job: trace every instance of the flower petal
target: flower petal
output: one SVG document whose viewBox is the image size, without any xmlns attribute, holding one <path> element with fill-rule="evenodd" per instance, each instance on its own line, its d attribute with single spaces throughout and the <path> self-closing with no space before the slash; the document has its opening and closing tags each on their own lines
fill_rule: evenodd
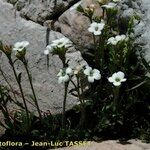
<svg viewBox="0 0 150 150">
<path fill-rule="evenodd" d="M 95 35 L 101 35 L 101 31 L 98 30 L 97 32 L 95 29 L 94 34 Z"/>
<path fill-rule="evenodd" d="M 99 70 L 95 69 L 93 69 L 93 73 L 94 71 L 93 76 L 96 80 L 100 80 L 101 79 L 101 75 Z"/>
<path fill-rule="evenodd" d="M 103 30 L 103 29 L 105 25 L 105 23 L 101 22 L 102 23 L 98 23 L 98 26 L 99 30 Z"/>
<path fill-rule="evenodd" d="M 92 76 L 88 76 L 88 81 L 91 83 L 95 82 L 94 81 L 94 77 Z"/>
<path fill-rule="evenodd" d="M 44 54 L 47 55 L 49 54 L 49 50 L 47 48 L 45 51 L 44 49 Z"/>
<path fill-rule="evenodd" d="M 62 76 L 63 70 L 61 68 L 59 72 L 57 75 L 58 76 Z"/>
<path fill-rule="evenodd" d="M 60 76 L 58 79 L 58 83 L 63 83 L 63 78 Z"/>
<path fill-rule="evenodd" d="M 113 85 L 116 86 L 120 86 L 121 84 L 121 82 L 113 82 Z"/>
<path fill-rule="evenodd" d="M 94 28 L 97 27 L 98 22 L 97 24 L 97 22 L 93 22 L 93 24 L 92 22 L 90 26 Z"/>
<path fill-rule="evenodd" d="M 122 81 L 120 82 L 124 82 L 128 79 L 125 78 L 120 80 Z"/>
<path fill-rule="evenodd" d="M 88 66 L 87 65 L 85 71 L 84 69 L 84 74 L 88 76 L 89 76 L 91 71 L 92 71 L 92 68 Z"/>
<path fill-rule="evenodd" d="M 48 52 L 52 52 L 53 50 L 52 46 L 51 45 L 47 45 L 46 49 L 50 51 Z"/>
<path fill-rule="evenodd" d="M 116 72 L 118 73 L 116 74 L 119 79 L 120 77 L 121 81 L 125 76 L 125 74 L 123 72 L 119 71 L 120 72 Z"/>
<path fill-rule="evenodd" d="M 93 27 L 89 27 L 88 30 L 89 32 L 93 33 L 95 31 Z"/>
<path fill-rule="evenodd" d="M 101 79 L 101 74 L 95 74 L 93 75 L 94 79 L 99 80 Z"/>
<path fill-rule="evenodd" d="M 28 41 L 22 41 L 23 46 L 26 47 L 30 44 L 29 43 Z"/>
<path fill-rule="evenodd" d="M 115 81 L 114 78 L 110 77 L 109 76 L 108 80 L 111 84 L 112 83 Z"/>
<path fill-rule="evenodd" d="M 68 67 L 66 70 L 66 74 L 71 75 L 73 74 L 73 70 L 72 69 Z"/>
<path fill-rule="evenodd" d="M 64 82 L 68 82 L 69 80 L 69 76 L 67 74 L 64 76 L 63 77 Z"/>
<path fill-rule="evenodd" d="M 116 78 L 118 78 L 117 73 L 114 73 L 112 76 L 112 77 L 114 80 L 115 82 Z"/>
</svg>

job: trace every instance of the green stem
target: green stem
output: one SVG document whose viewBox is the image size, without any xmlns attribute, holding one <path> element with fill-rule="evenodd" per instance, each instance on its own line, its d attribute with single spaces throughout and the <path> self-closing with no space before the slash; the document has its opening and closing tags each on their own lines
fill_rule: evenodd
<svg viewBox="0 0 150 150">
<path fill-rule="evenodd" d="M 105 14 L 105 10 L 106 9 L 102 8 L 102 17 L 104 21 Z"/>
<path fill-rule="evenodd" d="M 85 110 L 84 99 L 83 101 L 82 96 L 80 92 L 80 88 L 81 86 L 81 91 L 83 95 L 83 91 L 79 76 L 77 75 L 76 74 L 77 80 L 77 86 L 78 88 L 77 89 L 79 101 L 81 102 L 81 106 L 80 111 L 81 111 L 81 115 L 79 123 L 79 127 L 82 128 L 84 127 L 85 123 Z"/>
<path fill-rule="evenodd" d="M 82 93 L 83 95 L 83 88 L 80 80 L 78 75 L 76 75 L 77 81 L 77 87 L 76 85 L 71 79 L 71 82 L 77 90 L 78 98 L 81 104 L 80 112 L 81 110 L 81 115 L 79 123 L 79 127 L 82 128 L 84 127 L 85 119 L 85 112 L 86 114 L 85 109 L 84 100 L 82 99 L 81 94 Z M 80 84 L 81 86 L 81 93 L 80 92 Z"/>
<path fill-rule="evenodd" d="M 41 113 L 37 99 L 33 85 L 32 81 L 32 77 L 30 73 L 29 72 L 29 71 L 26 59 L 24 57 L 24 60 L 22 61 L 26 70 L 28 77 L 31 88 L 33 95 L 35 104 L 40 118 L 40 120 L 42 120 L 42 116 Z"/>
<path fill-rule="evenodd" d="M 102 73 L 103 72 L 104 64 L 104 42 L 103 42 L 101 37 L 104 35 L 100 35 L 102 36 L 99 36 L 99 51 L 97 52 L 97 56 L 100 61 L 99 64 L 100 62 L 99 68 L 100 66 L 99 70 L 100 68 Z"/>
<path fill-rule="evenodd" d="M 19 81 L 15 68 L 13 63 L 11 57 L 7 58 L 9 59 L 9 62 L 13 70 L 13 72 L 14 74 L 19 87 L 20 91 L 23 101 L 24 104 L 27 117 L 27 122 L 29 126 L 29 115 L 28 111 L 29 113 L 28 109 L 25 98 L 22 87 L 21 83 Z"/>
<path fill-rule="evenodd" d="M 80 90 L 78 89 L 79 87 L 75 85 L 75 83 L 71 80 L 70 80 L 73 85 L 74 85 L 75 89 L 77 89 L 77 92 L 78 98 L 81 104 L 83 103 L 80 96 Z"/>
<path fill-rule="evenodd" d="M 63 67 L 64 68 L 66 68 L 67 67 L 65 54 L 60 54 L 62 55 L 59 55 L 60 60 L 62 61 Z"/>
<path fill-rule="evenodd" d="M 47 69 L 49 69 L 49 55 L 47 55 Z"/>
<path fill-rule="evenodd" d="M 119 95 L 120 87 L 116 87 L 114 90 L 114 106 L 113 107 L 116 112 L 118 112 L 118 101 Z"/>
<path fill-rule="evenodd" d="M 95 67 L 98 68 L 99 64 L 99 59 L 97 47 L 95 36 L 93 33 L 93 39 L 94 47 L 94 51 L 95 63 Z"/>
<path fill-rule="evenodd" d="M 65 116 L 66 110 L 66 106 L 67 94 L 69 82 L 67 82 L 66 84 L 65 82 L 64 89 L 65 87 L 64 96 L 63 105 L 62 118 L 62 129 L 65 129 L 66 123 L 65 124 L 66 117 Z"/>
<path fill-rule="evenodd" d="M 81 97 L 82 100 L 80 101 L 83 101 L 84 104 L 84 100 L 83 95 L 84 91 L 83 88 L 84 90 L 83 86 L 83 82 L 81 82 L 81 78 L 80 77 L 79 82 L 81 87 L 82 99 Z"/>
<path fill-rule="evenodd" d="M 80 80 L 78 75 L 76 75 L 77 81 L 77 91 L 79 100 L 81 103 L 82 105 L 83 103 L 83 102 L 80 91 Z"/>
</svg>

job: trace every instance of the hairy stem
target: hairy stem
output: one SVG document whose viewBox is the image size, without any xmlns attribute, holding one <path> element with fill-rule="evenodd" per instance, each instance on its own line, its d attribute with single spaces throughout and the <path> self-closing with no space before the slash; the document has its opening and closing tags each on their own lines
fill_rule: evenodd
<svg viewBox="0 0 150 150">
<path fill-rule="evenodd" d="M 20 91 L 23 101 L 24 104 L 27 117 L 28 124 L 29 126 L 29 113 L 28 109 L 25 98 L 23 91 L 22 86 L 18 78 L 14 65 L 11 58 L 7 58 L 9 59 L 9 62 L 12 68 L 14 74 L 19 87 Z"/>
<path fill-rule="evenodd" d="M 42 121 L 42 117 L 41 113 L 37 99 L 33 85 L 32 81 L 32 77 L 30 73 L 29 72 L 29 71 L 26 59 L 24 57 L 24 59 L 23 63 L 27 73 L 29 81 L 33 95 L 35 104 L 40 118 Z"/>
<path fill-rule="evenodd" d="M 76 78 L 77 76 L 77 89 L 79 101 L 81 102 L 81 108 L 80 106 L 81 115 L 79 123 L 79 127 L 82 128 L 84 128 L 85 123 L 85 119 L 86 115 L 85 112 L 85 108 L 84 101 L 82 97 L 83 91 L 82 86 L 80 80 L 80 78 L 77 74 Z M 81 93 L 80 90 L 80 86 L 81 88 Z"/>
<path fill-rule="evenodd" d="M 65 87 L 64 96 L 63 105 L 62 118 L 62 129 L 65 129 L 66 123 L 65 124 L 66 119 L 65 115 L 66 111 L 66 106 L 67 94 L 69 82 L 67 82 L 66 84 L 65 82 L 64 89 Z"/>
<path fill-rule="evenodd" d="M 118 101 L 119 95 L 120 87 L 116 87 L 114 90 L 114 103 L 113 108 L 117 113 L 118 111 Z"/>
</svg>

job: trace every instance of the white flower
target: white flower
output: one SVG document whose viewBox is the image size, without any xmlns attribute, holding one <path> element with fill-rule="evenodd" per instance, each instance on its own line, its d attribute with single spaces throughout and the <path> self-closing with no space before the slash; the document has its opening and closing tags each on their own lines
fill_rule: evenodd
<svg viewBox="0 0 150 150">
<path fill-rule="evenodd" d="M 121 41 L 125 40 L 126 36 L 124 35 L 118 35 L 115 37 L 118 42 Z"/>
<path fill-rule="evenodd" d="M 102 5 L 101 7 L 108 9 L 112 9 L 116 7 L 117 4 L 111 2 L 106 5 Z"/>
<path fill-rule="evenodd" d="M 75 10 L 76 10 L 79 5 L 81 5 L 81 2 L 79 2 L 75 4 L 70 8 L 70 11 Z"/>
<path fill-rule="evenodd" d="M 94 22 L 92 24 L 91 22 L 90 28 L 89 26 L 88 31 L 94 34 L 95 35 L 101 35 L 101 31 L 102 31 L 105 25 L 105 23 L 103 22 L 100 23 Z"/>
<path fill-rule="evenodd" d="M 72 74 L 73 76 L 73 70 L 72 69 L 68 67 L 67 69 L 66 67 L 66 72 L 65 70 L 66 74 L 67 74 L 71 76 Z"/>
<path fill-rule="evenodd" d="M 124 35 L 116 35 L 118 36 L 109 38 L 107 44 L 118 45 L 116 44 L 120 41 L 122 41 L 126 39 L 126 36 Z"/>
<path fill-rule="evenodd" d="M 123 82 L 124 82 L 128 79 L 124 78 L 125 76 L 125 74 L 123 72 L 119 71 L 120 72 L 114 73 L 110 78 L 109 76 L 108 80 L 111 84 L 112 82 L 114 86 L 120 86 L 122 81 Z"/>
<path fill-rule="evenodd" d="M 71 46 L 72 44 L 68 38 L 64 37 L 53 41 L 52 42 L 51 46 L 54 48 L 58 48 L 56 47 L 60 48 L 64 47 L 67 48 Z"/>
<path fill-rule="evenodd" d="M 51 52 L 53 51 L 53 49 L 51 45 L 48 45 L 46 48 L 46 50 L 44 50 L 44 54 L 47 55 Z"/>
<path fill-rule="evenodd" d="M 117 40 L 113 37 L 111 37 L 110 39 L 109 37 L 107 44 L 117 45 L 115 44 L 117 44 Z"/>
<path fill-rule="evenodd" d="M 73 73 L 73 70 L 72 69 L 68 67 L 69 68 L 64 69 L 60 69 L 59 73 L 56 75 L 60 78 L 58 78 L 58 83 L 64 83 L 69 81 L 70 77 Z"/>
<path fill-rule="evenodd" d="M 101 75 L 99 70 L 95 69 L 90 68 L 92 67 L 86 66 L 86 69 L 84 70 L 84 74 L 88 76 L 88 81 L 91 83 L 95 82 L 93 81 L 96 80 L 100 80 L 101 79 Z"/>
<path fill-rule="evenodd" d="M 21 42 L 17 42 L 14 44 L 13 51 L 19 51 L 20 52 L 26 48 L 29 44 L 29 42 L 27 41 L 23 41 Z"/>
</svg>

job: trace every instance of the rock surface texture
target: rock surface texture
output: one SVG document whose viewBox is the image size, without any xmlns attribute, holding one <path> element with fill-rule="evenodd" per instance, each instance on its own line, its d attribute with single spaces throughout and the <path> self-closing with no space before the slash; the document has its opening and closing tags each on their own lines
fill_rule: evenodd
<svg viewBox="0 0 150 150">
<path fill-rule="evenodd" d="M 88 28 L 90 25 L 90 20 L 86 17 L 84 16 L 75 9 L 74 6 L 73 6 L 65 12 L 58 18 L 58 22 L 55 23 L 55 26 L 58 28 L 60 28 L 62 34 L 68 37 L 77 45 L 83 47 L 90 47 L 90 46 L 93 42 L 92 35 L 88 32 Z M 78 3 L 81 3 L 82 7 L 85 8 L 91 4 L 94 4 L 95 6 L 94 16 L 101 16 L 102 14 L 102 9 L 100 8 L 98 2 L 97 4 L 95 0 L 82 0 Z"/>
<path fill-rule="evenodd" d="M 141 143 L 143 142 L 136 140 L 138 141 L 134 140 L 130 140 L 126 142 L 113 141 L 109 140 L 111 141 L 105 141 L 100 143 L 92 142 L 89 144 L 81 146 L 75 146 L 63 148 L 59 148 L 58 150 L 150 150 L 150 144 Z"/>
<path fill-rule="evenodd" d="M 45 38 L 46 36 L 46 28 L 38 24 L 31 21 L 28 21 L 20 17 L 19 13 L 17 11 L 16 15 L 12 5 L 7 3 L 0 0 L 0 36 L 2 40 L 8 43 L 13 44 L 18 41 L 21 41 L 26 40 L 30 42 L 30 46 L 28 48 L 27 57 L 29 61 L 29 67 L 31 72 L 33 76 L 33 83 L 36 89 L 36 93 L 37 93 L 40 106 L 43 111 L 49 110 L 53 113 L 56 113 L 61 112 L 62 107 L 63 95 L 63 85 L 59 85 L 57 80 L 58 80 L 57 73 L 58 75 L 59 70 L 62 66 L 60 61 L 57 56 L 50 57 L 50 66 L 49 70 L 47 70 L 46 63 L 46 57 L 43 53 L 44 50 L 46 46 Z M 10 82 L 14 87 L 14 90 L 18 91 L 17 90 L 17 84 L 15 81 L 14 77 L 10 68 L 8 62 L 4 56 L 3 56 L 0 61 L 3 69 Z M 18 72 L 21 71 L 23 72 L 22 77 L 22 84 L 27 96 L 31 95 L 30 85 L 28 85 L 27 77 L 25 74 L 24 69 L 21 63 L 17 62 L 16 64 L 18 69 Z M 80 52 L 74 52 L 72 53 L 68 53 L 68 59 L 71 59 L 71 63 L 75 65 L 75 61 L 80 61 L 84 60 L 81 57 Z M 58 38 L 63 37 L 63 35 L 57 32 L 52 31 L 51 30 L 49 39 L 50 41 Z M 76 99 L 72 96 L 70 96 L 67 101 L 68 105 L 67 108 L 69 108 L 74 104 L 76 103 Z M 1 81 L 0 79 L 0 83 L 4 83 L 0 75 Z"/>
<path fill-rule="evenodd" d="M 18 10 L 21 12 L 21 16 L 26 18 L 27 19 L 31 20 L 35 22 L 41 23 L 42 24 L 45 20 L 50 19 L 50 20 L 56 18 L 68 8 L 77 1 L 73 0 L 4 0 L 6 1 L 13 4 L 16 8 Z"/>
<path fill-rule="evenodd" d="M 146 61 L 150 61 L 150 1 L 148 0 L 143 0 L 141 4 L 142 12 L 142 19 L 139 25 L 137 25 L 136 30 L 137 34 L 141 34 L 141 36 L 138 41 L 139 42 L 144 46 L 142 46 L 142 50 L 144 50 L 145 54 L 145 58 L 148 60 Z"/>
</svg>

